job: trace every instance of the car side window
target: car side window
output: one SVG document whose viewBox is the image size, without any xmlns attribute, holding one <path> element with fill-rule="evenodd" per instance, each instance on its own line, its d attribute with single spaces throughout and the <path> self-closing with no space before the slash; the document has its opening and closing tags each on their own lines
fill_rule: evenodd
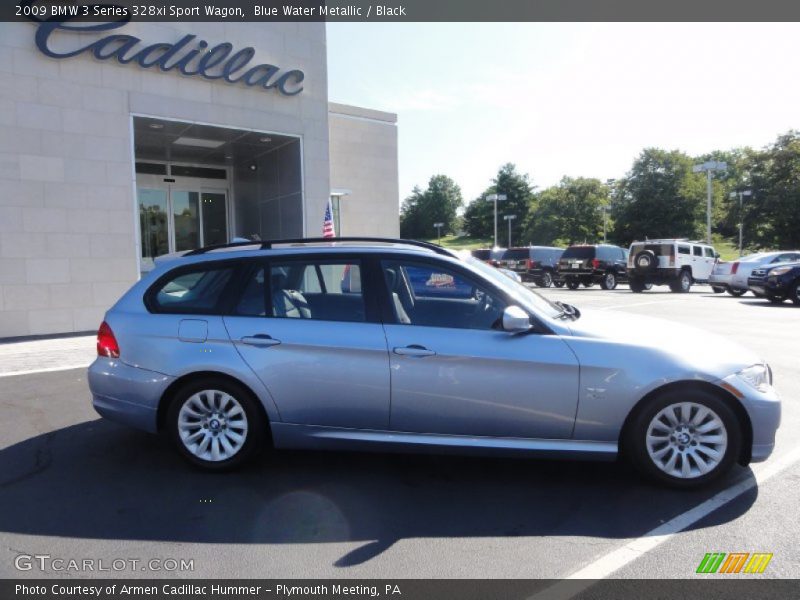
<svg viewBox="0 0 800 600">
<path fill-rule="evenodd" d="M 160 284 L 148 293 L 148 304 L 150 309 L 160 313 L 213 314 L 217 313 L 225 291 L 232 278 L 234 271 L 234 267 L 205 264 L 189 270 L 181 269 L 179 273 Z"/>
<path fill-rule="evenodd" d="M 693 255 L 696 256 L 702 256 L 702 247 L 698 246 L 693 246 Z"/>
<path fill-rule="evenodd" d="M 268 316 L 278 318 L 288 318 L 351 322 L 366 322 L 365 303 L 361 287 L 361 267 L 359 261 L 292 261 L 284 264 L 272 264 L 270 268 L 269 289 Z"/>
<path fill-rule="evenodd" d="M 705 257 L 710 258 L 715 258 L 715 254 L 713 248 L 707 247 L 704 250 Z"/>
<path fill-rule="evenodd" d="M 428 264 L 384 261 L 382 267 L 391 306 L 397 323 L 420 326 L 486 330 L 495 329 L 500 326 L 502 314 L 506 307 L 505 302 L 492 290 L 480 283 L 453 270 Z"/>
<path fill-rule="evenodd" d="M 688 255 L 690 254 L 690 250 L 689 246 L 685 246 L 679 245 L 678 248 L 678 253 L 681 254 Z"/>
</svg>

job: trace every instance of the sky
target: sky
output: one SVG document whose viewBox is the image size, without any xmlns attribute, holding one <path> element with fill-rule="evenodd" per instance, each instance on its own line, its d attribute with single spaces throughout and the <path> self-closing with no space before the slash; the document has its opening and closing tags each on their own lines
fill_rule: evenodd
<svg viewBox="0 0 800 600">
<path fill-rule="evenodd" d="M 460 184 L 466 203 L 483 193 L 502 164 L 513 161 L 540 189 L 557 183 L 564 175 L 606 179 L 623 177 L 644 147 L 684 150 L 691 155 L 741 146 L 763 147 L 790 129 L 800 129 L 800 69 L 796 40 L 800 38 L 800 24 L 785 24 L 445 23 L 327 23 L 329 100 L 398 113 L 400 198 L 405 198 L 416 185 L 424 188 L 432 174 L 446 174 Z"/>
</svg>

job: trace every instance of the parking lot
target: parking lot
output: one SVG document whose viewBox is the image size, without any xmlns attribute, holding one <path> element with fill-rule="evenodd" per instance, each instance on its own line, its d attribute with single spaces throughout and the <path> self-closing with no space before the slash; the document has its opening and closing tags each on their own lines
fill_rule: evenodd
<svg viewBox="0 0 800 600">
<path fill-rule="evenodd" d="M 486 459 L 457 457 L 295 452 L 274 453 L 242 471 L 230 474 L 207 474 L 190 469 L 163 440 L 99 419 L 91 407 L 84 368 L 67 368 L 91 362 L 91 339 L 60 340 L 55 356 L 42 341 L 25 348 L 29 358 L 14 357 L 11 345 L 0 345 L 5 376 L 0 377 L 0 577 L 64 576 L 64 572 L 17 571 L 13 560 L 20 554 L 42 554 L 69 559 L 192 559 L 193 570 L 185 572 L 122 571 L 120 576 L 425 578 L 432 577 L 559 578 L 578 573 L 619 577 L 691 577 L 706 552 L 767 552 L 775 554 L 764 576 L 800 577 L 797 512 L 800 507 L 800 407 L 800 361 L 797 354 L 800 310 L 789 303 L 777 307 L 748 295 L 737 299 L 697 285 L 689 294 L 672 294 L 665 286 L 634 295 L 623 284 L 611 292 L 593 288 L 543 290 L 544 295 L 576 305 L 580 310 L 619 311 L 671 319 L 720 333 L 759 352 L 770 364 L 785 405 L 775 453 L 768 462 L 737 469 L 727 478 L 702 491 L 679 492 L 650 485 L 622 464 Z M 713 498 L 707 516 L 653 547 L 650 532 Z M 726 489 L 745 491 L 726 504 L 717 496 Z"/>
</svg>

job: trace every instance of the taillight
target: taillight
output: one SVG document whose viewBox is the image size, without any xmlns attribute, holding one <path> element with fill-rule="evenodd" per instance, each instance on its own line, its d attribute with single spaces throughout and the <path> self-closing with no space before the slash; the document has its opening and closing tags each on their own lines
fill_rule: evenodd
<svg viewBox="0 0 800 600">
<path fill-rule="evenodd" d="M 529 269 L 533 268 L 534 262 L 530 259 L 526 259 L 526 268 Z"/>
<path fill-rule="evenodd" d="M 732 264 L 731 270 L 731 274 L 736 274 L 738 270 L 739 262 L 737 261 Z"/>
<path fill-rule="evenodd" d="M 593 269 L 599 269 L 600 267 L 601 262 L 599 259 L 595 258 L 594 257 L 591 262 Z"/>
<path fill-rule="evenodd" d="M 108 324 L 104 321 L 98 329 L 97 338 L 97 352 L 98 356 L 102 356 L 114 358 L 118 358 L 120 355 L 119 346 L 112 330 Z"/>
</svg>

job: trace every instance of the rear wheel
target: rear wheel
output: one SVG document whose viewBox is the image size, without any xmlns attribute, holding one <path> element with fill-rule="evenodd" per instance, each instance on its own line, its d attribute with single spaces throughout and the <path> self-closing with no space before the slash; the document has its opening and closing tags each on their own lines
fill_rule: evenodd
<svg viewBox="0 0 800 600">
<path fill-rule="evenodd" d="M 729 294 L 734 297 L 739 297 L 743 295 L 748 291 L 744 290 L 732 288 L 728 288 L 727 290 L 728 294 Z"/>
<path fill-rule="evenodd" d="M 704 390 L 677 390 L 664 393 L 649 404 L 635 416 L 628 429 L 625 444 L 629 456 L 640 471 L 651 478 L 675 487 L 688 488 L 701 486 L 721 476 L 730 469 L 740 453 L 742 441 L 741 427 L 735 414 L 726 401 Z"/>
<path fill-rule="evenodd" d="M 587 280 L 582 282 L 582 285 L 587 288 L 593 287 L 594 284 L 591 280 Z"/>
<path fill-rule="evenodd" d="M 610 271 L 605 273 L 600 283 L 602 289 L 607 290 L 612 290 L 616 288 L 617 284 L 617 279 L 615 273 Z"/>
<path fill-rule="evenodd" d="M 629 279 L 629 286 L 631 291 L 635 293 L 639 293 L 643 292 L 646 288 L 644 283 L 640 280 L 636 279 Z"/>
<path fill-rule="evenodd" d="M 771 303 L 776 304 L 781 304 L 785 301 L 785 297 L 779 297 L 772 295 L 767 295 L 765 296 L 767 300 Z"/>
<path fill-rule="evenodd" d="M 565 284 L 565 283 L 562 279 L 562 281 L 555 280 L 554 279 L 553 284 L 556 288 L 563 288 Z"/>
<path fill-rule="evenodd" d="M 578 288 L 580 284 L 580 282 L 576 279 L 571 278 L 566 280 L 566 285 L 570 290 L 574 290 Z"/>
<path fill-rule="evenodd" d="M 794 283 L 791 290 L 790 297 L 792 301 L 795 305 L 800 306 L 800 281 Z"/>
<path fill-rule="evenodd" d="M 551 272 L 544 270 L 541 277 L 537 283 L 538 286 L 546 288 L 551 287 L 553 283 L 553 278 Z"/>
<path fill-rule="evenodd" d="M 265 436 L 266 424 L 251 393 L 239 384 L 220 378 L 209 377 L 192 381 L 177 391 L 169 408 L 167 421 L 171 437 L 179 452 L 191 463 L 207 470 L 220 471 L 238 467 L 252 457 L 262 447 Z"/>
<path fill-rule="evenodd" d="M 716 286 L 712 286 L 712 289 L 713 293 L 718 294 L 724 293 L 726 291 L 724 287 Z"/>
<path fill-rule="evenodd" d="M 692 283 L 692 279 L 691 274 L 686 270 L 681 271 L 681 272 L 676 280 L 670 283 L 670 288 L 672 292 L 679 293 L 686 293 L 690 291 Z"/>
</svg>

